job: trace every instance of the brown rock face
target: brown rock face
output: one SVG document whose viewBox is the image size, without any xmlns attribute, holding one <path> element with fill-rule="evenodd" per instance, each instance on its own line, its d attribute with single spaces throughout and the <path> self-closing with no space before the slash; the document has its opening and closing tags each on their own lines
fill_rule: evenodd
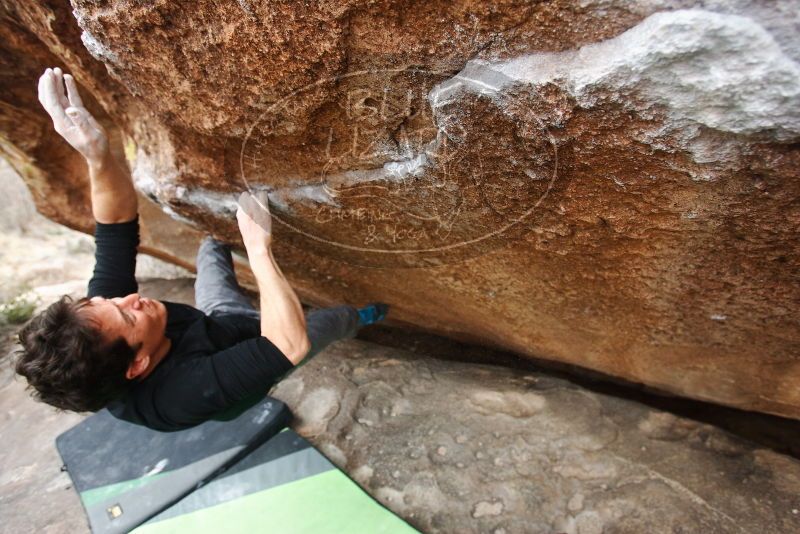
<svg viewBox="0 0 800 534">
<path fill-rule="evenodd" d="M 574 364 L 678 394 L 800 419 L 800 294 L 797 232 L 800 221 L 800 79 L 797 2 L 736 2 L 696 10 L 693 2 L 483 2 L 341 1 L 306 6 L 292 2 L 73 2 L 26 0 L 3 4 L 0 132 L 4 154 L 26 179 L 43 214 L 73 227 L 91 230 L 84 164 L 58 137 L 36 101 L 35 80 L 46 66 L 61 66 L 76 75 L 92 111 L 110 128 L 120 158 L 126 157 L 144 200 L 145 251 L 191 266 L 197 235 L 206 231 L 236 243 L 235 197 L 244 188 L 269 190 L 275 222 L 276 255 L 304 299 L 315 304 L 380 300 L 393 304 L 393 320 L 456 338 L 506 348 L 525 355 Z"/>
</svg>

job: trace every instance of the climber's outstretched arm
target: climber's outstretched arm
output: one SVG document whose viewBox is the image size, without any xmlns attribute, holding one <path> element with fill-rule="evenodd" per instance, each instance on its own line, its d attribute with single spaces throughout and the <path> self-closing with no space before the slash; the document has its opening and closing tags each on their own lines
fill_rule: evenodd
<svg viewBox="0 0 800 534">
<path fill-rule="evenodd" d="M 136 218 L 138 211 L 137 197 L 128 171 L 117 162 L 109 150 L 106 132 L 83 105 L 74 78 L 69 74 L 63 74 L 60 68 L 48 68 L 40 78 L 38 85 L 38 94 L 39 100 L 52 119 L 55 130 L 74 148 L 80 152 L 86 160 L 90 173 L 92 209 L 94 217 L 100 223 L 118 223 L 131 221 Z"/>
<path fill-rule="evenodd" d="M 252 196 L 250 192 L 244 192 L 239 198 L 239 208 L 236 215 L 252 271 L 256 279 L 260 295 L 261 335 L 272 343 L 294 365 L 298 365 L 308 353 L 311 347 L 307 332 L 307 325 L 301 304 L 296 294 L 280 269 L 273 255 L 271 246 L 272 242 L 271 221 L 268 196 L 264 191 Z"/>
</svg>

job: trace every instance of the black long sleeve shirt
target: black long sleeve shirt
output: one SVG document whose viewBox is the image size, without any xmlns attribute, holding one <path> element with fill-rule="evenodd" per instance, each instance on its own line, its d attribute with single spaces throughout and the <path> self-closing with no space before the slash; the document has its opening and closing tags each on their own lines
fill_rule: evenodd
<svg viewBox="0 0 800 534">
<path fill-rule="evenodd" d="M 194 307 L 182 304 L 163 301 L 167 311 L 166 335 L 171 341 L 171 348 L 165 357 L 146 378 L 136 381 L 126 396 L 109 404 L 108 409 L 117 417 L 160 430 L 175 430 L 195 425 L 244 402 L 265 394 L 271 385 L 294 366 L 283 353 L 261 334 L 259 321 L 243 315 L 209 316 Z M 135 279 L 136 252 L 139 241 L 138 218 L 130 222 L 111 224 L 96 223 L 95 237 L 96 249 L 96 264 L 88 288 L 88 296 L 123 297 L 137 291 L 138 285 Z"/>
</svg>

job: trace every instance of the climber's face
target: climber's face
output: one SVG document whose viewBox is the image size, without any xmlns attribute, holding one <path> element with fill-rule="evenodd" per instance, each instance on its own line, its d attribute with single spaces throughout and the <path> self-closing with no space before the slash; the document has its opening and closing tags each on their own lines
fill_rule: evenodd
<svg viewBox="0 0 800 534">
<path fill-rule="evenodd" d="M 168 341 L 165 335 L 167 314 L 165 305 L 157 300 L 140 297 L 136 292 L 124 297 L 110 298 L 92 297 L 80 312 L 86 314 L 98 327 L 104 340 L 110 342 L 121 337 L 132 347 L 137 350 L 136 359 L 140 361 L 136 369 L 129 369 L 128 378 L 133 378 L 147 373 L 155 365 L 154 356 L 162 353 L 162 349 Z"/>
</svg>

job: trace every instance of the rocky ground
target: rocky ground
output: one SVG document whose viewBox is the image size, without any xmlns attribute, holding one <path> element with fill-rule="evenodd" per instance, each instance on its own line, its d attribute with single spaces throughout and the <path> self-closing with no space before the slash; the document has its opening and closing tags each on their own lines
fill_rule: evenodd
<svg viewBox="0 0 800 534">
<path fill-rule="evenodd" d="M 381 502 L 424 532 L 560 533 L 577 534 L 622 533 L 787 533 L 800 531 L 800 423 L 693 402 L 659 397 L 639 390 L 536 367 L 509 355 L 389 328 L 373 328 L 354 340 L 337 343 L 278 385 L 271 393 L 289 404 L 296 416 L 294 427 Z M 80 415 L 59 413 L 31 400 L 11 370 L 14 325 L 3 325 L 0 367 L 0 509 L 0 532 L 88 532 L 80 504 L 55 450 L 53 438 L 82 419 Z M 0 241 L 0 296 L 5 302 L 20 294 L 42 307 L 60 293 L 81 294 L 91 271 L 92 240 L 36 216 L 25 203 L 13 203 L 18 208 L 3 211 Z M 187 272 L 144 257 L 138 267 L 144 295 L 191 303 L 193 283 Z M 0 195 L 24 197 L 13 174 L 0 173 Z M 486 365 L 488 358 L 508 365 Z"/>
</svg>

